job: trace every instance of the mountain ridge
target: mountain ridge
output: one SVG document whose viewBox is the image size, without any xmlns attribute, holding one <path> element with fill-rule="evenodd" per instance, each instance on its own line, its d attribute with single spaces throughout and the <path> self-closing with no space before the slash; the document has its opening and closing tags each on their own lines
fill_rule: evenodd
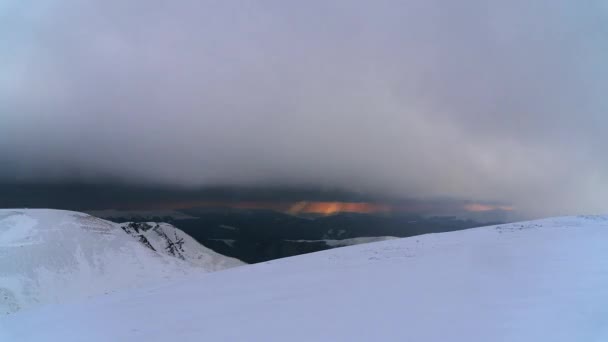
<svg viewBox="0 0 608 342">
<path fill-rule="evenodd" d="M 175 278 L 198 272 L 209 272 L 244 264 L 238 260 L 222 256 L 199 244 L 180 230 L 168 224 L 155 224 L 154 229 L 147 237 L 130 231 L 129 224 L 119 224 L 97 218 L 87 214 L 70 211 L 46 209 L 0 209 L 0 218 L 0 314 L 13 313 L 20 310 L 45 304 L 63 302 L 111 292 L 122 288 L 141 287 L 156 281 Z M 171 255 L 165 247 L 176 244 L 180 240 L 180 255 Z M 166 238 L 161 237 L 156 231 L 163 232 Z M 178 241 L 169 238 L 168 233 Z"/>
<path fill-rule="evenodd" d="M 26 342 L 53 339 L 64 341 L 164 341 L 176 338 L 183 341 L 208 340 L 236 341 L 251 340 L 280 341 L 346 341 L 403 340 L 437 342 L 450 341 L 510 341 L 527 342 L 548 341 L 561 342 L 580 341 L 599 342 L 608 340 L 608 254 L 605 249 L 608 238 L 608 216 L 581 216 L 556 218 L 476 228 L 453 232 L 430 234 L 340 248 L 235 268 L 216 273 L 193 275 L 181 281 L 135 293 L 125 291 L 60 307 L 48 307 L 0 319 L 0 336 L 3 331 L 6 339 Z M 68 330 L 61 325 L 70 322 Z"/>
</svg>

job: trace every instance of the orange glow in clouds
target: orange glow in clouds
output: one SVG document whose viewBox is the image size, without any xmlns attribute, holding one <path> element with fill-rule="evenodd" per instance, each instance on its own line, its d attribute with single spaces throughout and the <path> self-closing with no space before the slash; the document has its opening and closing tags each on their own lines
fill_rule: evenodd
<svg viewBox="0 0 608 342">
<path fill-rule="evenodd" d="M 183 209 L 200 207 L 203 208 L 220 208 L 222 207 L 244 209 L 261 209 L 274 210 L 288 213 L 293 215 L 300 214 L 310 214 L 329 215 L 342 212 L 363 213 L 372 213 L 387 212 L 394 209 L 389 205 L 364 202 L 310 201 L 288 202 L 245 201 L 233 202 L 211 201 L 190 201 L 184 202 L 158 205 L 159 208 Z"/>
<path fill-rule="evenodd" d="M 390 206 L 379 204 L 375 204 L 363 202 L 311 202 L 303 201 L 293 204 L 287 211 L 288 213 L 293 214 L 303 214 L 301 213 L 314 214 L 329 215 L 342 212 L 365 213 L 387 212 L 391 210 Z"/>
<path fill-rule="evenodd" d="M 363 202 L 319 201 L 280 202 L 266 201 L 239 201 L 235 202 L 223 201 L 187 201 L 185 202 L 160 203 L 155 207 L 162 208 L 182 209 L 193 208 L 219 208 L 258 209 L 273 210 L 288 213 L 293 215 L 304 214 L 330 215 L 343 212 L 358 213 L 365 214 L 394 212 L 409 213 L 430 213 L 434 212 L 449 213 L 465 211 L 472 212 L 503 211 L 515 211 L 514 207 L 506 205 L 496 205 L 481 203 L 458 204 L 453 206 L 443 207 L 427 203 L 416 203 L 395 205 L 394 204 Z M 154 208 L 155 206 L 147 205 L 146 209 Z M 136 205 L 132 208 L 138 208 Z"/>
<path fill-rule="evenodd" d="M 466 211 L 475 212 L 481 212 L 498 210 L 507 211 L 512 211 L 515 209 L 511 206 L 490 205 L 486 204 L 474 203 L 473 204 L 469 204 L 464 207 Z"/>
</svg>

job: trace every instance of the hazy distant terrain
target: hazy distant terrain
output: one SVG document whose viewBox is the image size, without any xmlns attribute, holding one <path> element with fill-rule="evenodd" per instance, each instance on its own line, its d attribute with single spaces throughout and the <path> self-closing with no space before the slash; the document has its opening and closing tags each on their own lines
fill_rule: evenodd
<svg viewBox="0 0 608 342">
<path fill-rule="evenodd" d="M 328 216 L 296 216 L 269 210 L 244 210 L 219 208 L 213 209 L 203 208 L 184 210 L 174 215 L 160 211 L 157 216 L 151 212 L 140 214 L 133 212 L 124 212 L 124 217 L 120 217 L 120 211 L 112 211 L 112 217 L 106 217 L 116 222 L 152 220 L 171 223 L 191 236 L 204 245 L 222 254 L 237 258 L 248 263 L 261 262 L 279 258 L 324 250 L 354 243 L 358 240 L 353 240 L 341 244 L 335 241 L 349 239 L 367 237 L 406 237 L 428 233 L 454 231 L 483 225 L 484 223 L 450 217 L 426 217 L 418 215 L 341 213 Z"/>
</svg>

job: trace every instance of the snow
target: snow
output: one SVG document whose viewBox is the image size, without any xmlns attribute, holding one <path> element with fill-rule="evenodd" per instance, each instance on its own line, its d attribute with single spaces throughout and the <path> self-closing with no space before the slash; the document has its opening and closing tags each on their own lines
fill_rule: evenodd
<svg viewBox="0 0 608 342">
<path fill-rule="evenodd" d="M 219 225 L 219 227 L 224 229 L 236 231 L 239 229 L 237 228 L 232 226 L 226 225 Z"/>
<path fill-rule="evenodd" d="M 329 246 L 336 247 L 350 246 L 360 244 L 375 242 L 384 241 L 393 239 L 397 239 L 396 237 L 386 236 L 380 237 L 363 237 L 346 239 L 338 240 L 324 240 Z"/>
<path fill-rule="evenodd" d="M 397 239 L 397 237 L 387 236 L 382 236 L 378 237 L 363 237 L 344 239 L 332 239 L 310 240 L 288 240 L 286 241 L 299 242 L 322 242 L 326 243 L 329 247 L 341 247 L 367 243 L 383 241 L 394 239 Z"/>
<path fill-rule="evenodd" d="M 232 239 L 210 239 L 208 240 L 215 241 L 220 241 L 224 243 L 227 247 L 234 247 L 236 240 Z"/>
<path fill-rule="evenodd" d="M 184 240 L 184 260 L 168 255 L 158 239 L 154 240 L 158 247 L 158 251 L 153 251 L 125 232 L 120 225 L 82 213 L 56 210 L 29 209 L 25 210 L 0 210 L 0 316 L 45 304 L 58 303 L 104 294 L 125 288 L 140 288 L 161 281 L 200 272 L 207 272 L 240 265 L 240 261 L 220 255 L 204 247 L 173 226 L 162 224 L 162 229 Z"/>
<path fill-rule="evenodd" d="M 148 230 L 140 232 L 156 251 L 162 254 L 179 257 L 197 266 L 202 267 L 209 271 L 216 271 L 224 269 L 243 265 L 244 263 L 236 259 L 227 257 L 203 246 L 190 236 L 179 229 L 169 224 L 165 223 L 147 222 L 146 224 L 152 227 Z M 166 248 L 167 244 L 167 239 L 172 242 L 181 240 L 182 247 L 174 254 L 169 253 Z M 127 226 L 131 223 L 121 223 L 122 228 Z"/>
<path fill-rule="evenodd" d="M 515 341 L 519 342 L 560 341 L 608 342 L 608 219 L 604 217 L 565 217 L 392 240 L 335 249 L 212 273 L 195 275 L 136 291 L 127 290 L 74 303 L 49 306 L 0 318 L 0 340 L 5 341 L 354 341 Z"/>
</svg>

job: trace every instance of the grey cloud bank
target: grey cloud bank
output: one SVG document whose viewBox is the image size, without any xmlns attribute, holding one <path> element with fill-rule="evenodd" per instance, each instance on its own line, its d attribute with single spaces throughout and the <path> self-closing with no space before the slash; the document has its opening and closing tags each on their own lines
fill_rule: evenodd
<svg viewBox="0 0 608 342">
<path fill-rule="evenodd" d="M 452 197 L 506 202 L 536 215 L 608 212 L 608 135 L 604 132 L 608 122 L 608 6 L 605 1 L 445 1 L 202 1 L 13 1 L 0 3 L 0 178 L 8 181 L 121 179 L 125 181 L 185 186 L 270 184 L 338 186 L 350 189 L 420 197 Z"/>
</svg>

